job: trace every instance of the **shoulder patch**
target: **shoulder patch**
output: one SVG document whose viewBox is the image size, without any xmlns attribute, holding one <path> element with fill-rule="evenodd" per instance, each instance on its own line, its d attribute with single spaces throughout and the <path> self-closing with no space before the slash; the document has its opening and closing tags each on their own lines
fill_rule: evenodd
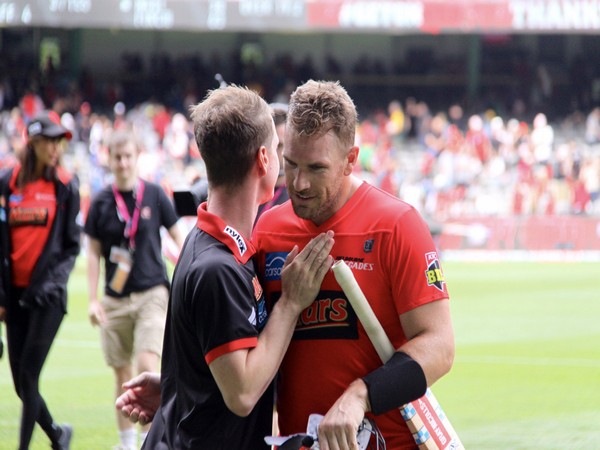
<svg viewBox="0 0 600 450">
<path fill-rule="evenodd" d="M 443 292 L 444 290 L 445 281 L 443 273 L 441 268 L 438 257 L 437 252 L 430 252 L 425 254 L 427 266 L 425 273 L 427 281 L 428 286 L 434 286 L 439 290 Z"/>
</svg>

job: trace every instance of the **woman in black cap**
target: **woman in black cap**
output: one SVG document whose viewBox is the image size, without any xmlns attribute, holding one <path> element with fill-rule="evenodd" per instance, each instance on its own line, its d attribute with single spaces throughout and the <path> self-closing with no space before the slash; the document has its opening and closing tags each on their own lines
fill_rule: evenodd
<svg viewBox="0 0 600 450">
<path fill-rule="evenodd" d="M 19 449 L 28 450 L 36 420 L 50 439 L 53 449 L 69 449 L 73 429 L 68 425 L 56 425 L 39 390 L 40 373 L 66 311 L 67 299 L 67 283 L 80 248 L 80 229 L 76 221 L 80 208 L 78 180 L 59 165 L 65 139 L 71 139 L 71 132 L 63 127 L 57 114 L 53 112 L 44 112 L 27 125 L 27 144 L 17 165 L 0 174 L 0 313 L 0 320 L 5 321 L 10 366 L 16 391 L 22 402 Z"/>
</svg>

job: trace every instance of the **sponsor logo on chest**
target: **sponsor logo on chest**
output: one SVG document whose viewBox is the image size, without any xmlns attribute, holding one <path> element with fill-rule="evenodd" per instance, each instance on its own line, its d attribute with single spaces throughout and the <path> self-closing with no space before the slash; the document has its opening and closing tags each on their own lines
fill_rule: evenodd
<svg viewBox="0 0 600 450">
<path fill-rule="evenodd" d="M 281 271 L 285 262 L 288 252 L 273 252 L 266 254 L 264 279 L 268 281 L 276 281 L 281 279 Z"/>
<path fill-rule="evenodd" d="M 316 300 L 307 308 L 302 312 L 298 319 L 293 339 L 358 339 L 357 316 L 342 291 L 320 291 Z"/>
<path fill-rule="evenodd" d="M 9 225 L 14 227 L 31 225 L 38 226 L 46 226 L 48 219 L 48 210 L 45 208 L 15 208 L 10 211 L 9 218 Z"/>
</svg>

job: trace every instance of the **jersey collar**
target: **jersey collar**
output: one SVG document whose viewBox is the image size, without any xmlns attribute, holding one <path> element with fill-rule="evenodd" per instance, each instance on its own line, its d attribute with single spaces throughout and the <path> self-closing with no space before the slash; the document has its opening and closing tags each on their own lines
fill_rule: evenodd
<svg viewBox="0 0 600 450">
<path fill-rule="evenodd" d="M 238 261 L 243 264 L 247 263 L 256 252 L 255 248 L 251 241 L 243 236 L 243 235 L 232 227 L 228 225 L 219 217 L 207 211 L 207 203 L 205 202 L 200 205 L 197 211 L 198 220 L 196 226 L 200 229 L 219 241 L 228 247 Z"/>
</svg>

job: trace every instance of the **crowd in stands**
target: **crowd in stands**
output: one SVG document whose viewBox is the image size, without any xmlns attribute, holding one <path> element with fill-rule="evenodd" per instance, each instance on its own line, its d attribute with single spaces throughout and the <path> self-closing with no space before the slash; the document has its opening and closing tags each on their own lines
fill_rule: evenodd
<svg viewBox="0 0 600 450">
<path fill-rule="evenodd" d="M 425 103 L 408 99 L 404 107 L 397 101 L 391 102 L 387 113 L 380 112 L 361 122 L 359 132 L 363 168 L 380 187 L 418 207 L 426 216 L 442 221 L 464 217 L 492 216 L 499 217 L 530 215 L 600 215 L 600 108 L 594 108 L 585 116 L 574 114 L 555 124 L 550 124 L 544 112 L 537 113 L 531 123 L 513 118 L 501 117 L 491 110 L 465 115 L 460 105 L 452 103 L 446 111 L 431 112 Z"/>
<path fill-rule="evenodd" d="M 93 105 L 96 112 L 110 112 L 114 104 L 121 101 L 129 107 L 149 100 L 163 104 L 171 110 L 185 112 L 188 106 L 200 101 L 208 89 L 214 88 L 216 75 L 227 82 L 251 87 L 270 101 L 277 102 L 288 96 L 293 88 L 309 79 L 339 79 L 352 97 L 361 116 L 383 105 L 392 98 L 402 99 L 413 96 L 427 102 L 433 110 L 443 109 L 450 102 L 459 102 L 471 110 L 492 108 L 503 117 L 511 116 L 521 120 L 530 120 L 536 112 L 543 111 L 552 122 L 576 109 L 587 111 L 600 103 L 600 63 L 582 52 L 562 57 L 537 54 L 517 38 L 498 43 L 488 36 L 483 38 L 476 93 L 471 91 L 468 60 L 464 54 L 437 54 L 429 47 L 415 44 L 398 53 L 383 57 L 357 50 L 352 59 L 328 52 L 321 59 L 286 49 L 267 55 L 259 43 L 240 41 L 240 45 L 230 50 L 197 51 L 179 52 L 175 55 L 163 49 L 147 52 L 125 51 L 111 60 L 111 70 L 93 68 L 86 65 L 75 67 L 67 61 L 56 61 L 49 57 L 45 63 L 38 65 L 39 57 L 18 45 L 18 39 L 11 45 L 0 46 L 0 109 L 14 107 L 25 95 L 38 93 L 53 110 L 73 110 L 84 100 Z M 540 49 L 555 45 L 552 36 L 538 36 Z M 6 43 L 13 42 L 7 33 Z"/>
<path fill-rule="evenodd" d="M 519 108 L 509 111 L 485 107 L 465 109 L 460 103 L 450 102 L 443 108 L 433 106 L 425 99 L 405 97 L 362 111 L 356 138 L 361 148 L 359 170 L 366 179 L 413 204 L 427 216 L 439 221 L 466 216 L 549 215 L 556 214 L 600 214 L 600 107 L 590 106 L 589 111 L 573 113 L 551 120 L 544 109 L 519 115 Z M 121 127 L 132 127 L 146 150 L 140 159 L 141 175 L 160 183 L 169 190 L 186 188 L 203 177 L 203 165 L 195 144 L 186 108 L 203 97 L 196 84 L 186 91 L 186 81 L 157 79 L 156 86 L 179 86 L 170 91 L 171 101 L 158 101 L 153 98 L 133 104 L 124 99 L 136 97 L 133 88 L 122 84 L 96 106 L 92 83 L 84 74 L 82 83 L 71 89 L 38 91 L 34 88 L 25 91 L 13 105 L 0 110 L 0 166 L 10 165 L 23 147 L 23 131 L 26 123 L 39 110 L 47 106 L 61 114 L 64 125 L 72 130 L 74 136 L 66 153 L 66 161 L 81 179 L 83 212 L 91 195 L 102 187 L 108 178 L 106 143 L 112 131 Z M 260 90 L 268 101 L 284 102 L 294 86 L 292 80 L 311 77 L 311 61 L 305 61 L 300 70 L 284 58 L 277 65 L 282 73 L 272 72 L 270 86 L 253 85 L 252 64 L 243 67 L 248 84 Z M 198 64 L 192 65 L 204 82 L 201 89 L 218 88 L 219 82 Z M 128 73 L 140 66 L 132 56 L 126 60 Z M 337 68 L 333 59 L 329 64 L 329 72 Z M 106 109 L 106 98 L 113 102 L 110 109 Z M 192 72 L 182 69 L 181 74 Z"/>
</svg>

